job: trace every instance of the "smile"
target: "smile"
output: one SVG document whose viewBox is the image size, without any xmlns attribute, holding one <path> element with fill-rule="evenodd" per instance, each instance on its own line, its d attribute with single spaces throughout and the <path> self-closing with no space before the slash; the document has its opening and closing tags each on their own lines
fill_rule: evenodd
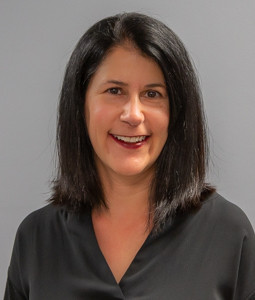
<svg viewBox="0 0 255 300">
<path fill-rule="evenodd" d="M 113 137 L 120 141 L 122 141 L 126 143 L 137 143 L 141 142 L 145 140 L 147 136 L 143 135 L 145 136 L 135 136 L 131 137 L 127 136 L 114 135 L 113 133 Z"/>
</svg>

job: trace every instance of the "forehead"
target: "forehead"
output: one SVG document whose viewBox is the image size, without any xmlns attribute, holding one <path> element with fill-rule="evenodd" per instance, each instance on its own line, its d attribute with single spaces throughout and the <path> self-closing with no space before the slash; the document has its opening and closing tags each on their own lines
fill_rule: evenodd
<svg viewBox="0 0 255 300">
<path fill-rule="evenodd" d="M 157 63 L 151 58 L 141 53 L 141 51 L 130 44 L 123 44 L 125 45 L 116 46 L 110 49 L 110 50 L 101 63 L 98 67 L 95 73 L 92 78 L 92 81 L 117 80 L 119 80 L 127 83 L 136 81 L 142 84 L 148 84 L 148 81 L 165 83 L 163 72 Z"/>
</svg>

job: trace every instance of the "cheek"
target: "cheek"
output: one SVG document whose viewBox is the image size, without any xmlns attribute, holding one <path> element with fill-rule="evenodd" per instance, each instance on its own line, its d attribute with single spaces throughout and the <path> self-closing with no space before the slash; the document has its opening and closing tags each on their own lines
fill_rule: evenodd
<svg viewBox="0 0 255 300">
<path fill-rule="evenodd" d="M 166 131 L 168 134 L 168 129 L 170 120 L 170 116 L 169 105 L 168 103 L 164 110 L 162 114 L 162 119 L 161 117 L 162 122 L 162 126 Z"/>
<path fill-rule="evenodd" d="M 154 114 L 153 125 L 153 132 L 154 130 L 156 140 L 154 141 L 157 141 L 156 144 L 157 151 L 161 152 L 162 149 L 165 144 L 168 137 L 169 118 L 169 114 L 168 110 L 164 110 L 160 112 L 157 113 L 159 114 Z"/>
<path fill-rule="evenodd" d="M 170 116 L 169 118 L 169 113 L 168 109 L 162 109 L 164 110 L 154 111 L 152 118 L 153 119 L 154 129 L 158 132 L 162 134 L 160 135 L 165 135 L 168 131 L 169 122 Z"/>
<path fill-rule="evenodd" d="M 165 114 L 161 116 L 160 120 L 159 124 L 160 122 L 160 127 L 161 127 L 163 131 L 168 131 L 169 121 L 169 115 L 170 114 L 166 113 Z"/>
<path fill-rule="evenodd" d="M 94 103 L 91 103 L 85 106 L 86 124 L 90 135 L 93 131 L 94 135 L 95 133 L 99 134 L 109 130 L 110 128 L 113 117 L 113 113 L 112 109 L 110 109 L 105 105 L 101 105 L 95 101 Z"/>
</svg>

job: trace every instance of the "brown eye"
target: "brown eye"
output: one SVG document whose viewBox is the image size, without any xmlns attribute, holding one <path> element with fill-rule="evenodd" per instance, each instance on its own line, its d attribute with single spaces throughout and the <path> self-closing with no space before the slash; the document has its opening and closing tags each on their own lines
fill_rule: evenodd
<svg viewBox="0 0 255 300">
<path fill-rule="evenodd" d="M 154 98 L 160 96 L 160 95 L 161 94 L 156 91 L 150 90 L 152 91 L 149 91 L 145 94 L 147 94 L 147 97 L 152 98 Z"/>
<path fill-rule="evenodd" d="M 121 89 L 119 88 L 111 88 L 107 90 L 108 93 L 116 95 L 120 95 L 121 93 Z"/>
</svg>

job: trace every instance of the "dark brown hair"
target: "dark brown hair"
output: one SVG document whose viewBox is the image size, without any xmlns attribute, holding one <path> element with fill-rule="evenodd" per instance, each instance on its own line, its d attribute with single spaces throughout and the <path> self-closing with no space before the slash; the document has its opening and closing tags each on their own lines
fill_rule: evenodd
<svg viewBox="0 0 255 300">
<path fill-rule="evenodd" d="M 85 93 L 91 77 L 111 48 L 127 41 L 131 42 L 145 55 L 154 59 L 160 67 L 165 77 L 170 104 L 170 121 L 167 140 L 159 157 L 156 162 L 156 170 L 150 197 L 150 202 L 153 212 L 154 231 L 158 230 L 164 223 L 166 219 L 177 211 L 199 206 L 204 195 L 210 193 L 213 189 L 205 183 L 205 178 L 208 156 L 205 122 L 199 85 L 195 72 L 187 52 L 183 44 L 173 31 L 161 22 L 148 16 L 136 13 L 125 13 L 101 20 L 91 27 L 81 38 L 74 50 L 67 66 L 60 97 L 57 134 L 58 158 L 58 173 L 53 183 L 53 193 L 50 201 L 56 204 L 66 205 L 69 209 L 79 212 L 101 206 L 106 206 L 104 195 L 93 157 L 93 149 L 86 129 L 84 111 Z"/>
</svg>

